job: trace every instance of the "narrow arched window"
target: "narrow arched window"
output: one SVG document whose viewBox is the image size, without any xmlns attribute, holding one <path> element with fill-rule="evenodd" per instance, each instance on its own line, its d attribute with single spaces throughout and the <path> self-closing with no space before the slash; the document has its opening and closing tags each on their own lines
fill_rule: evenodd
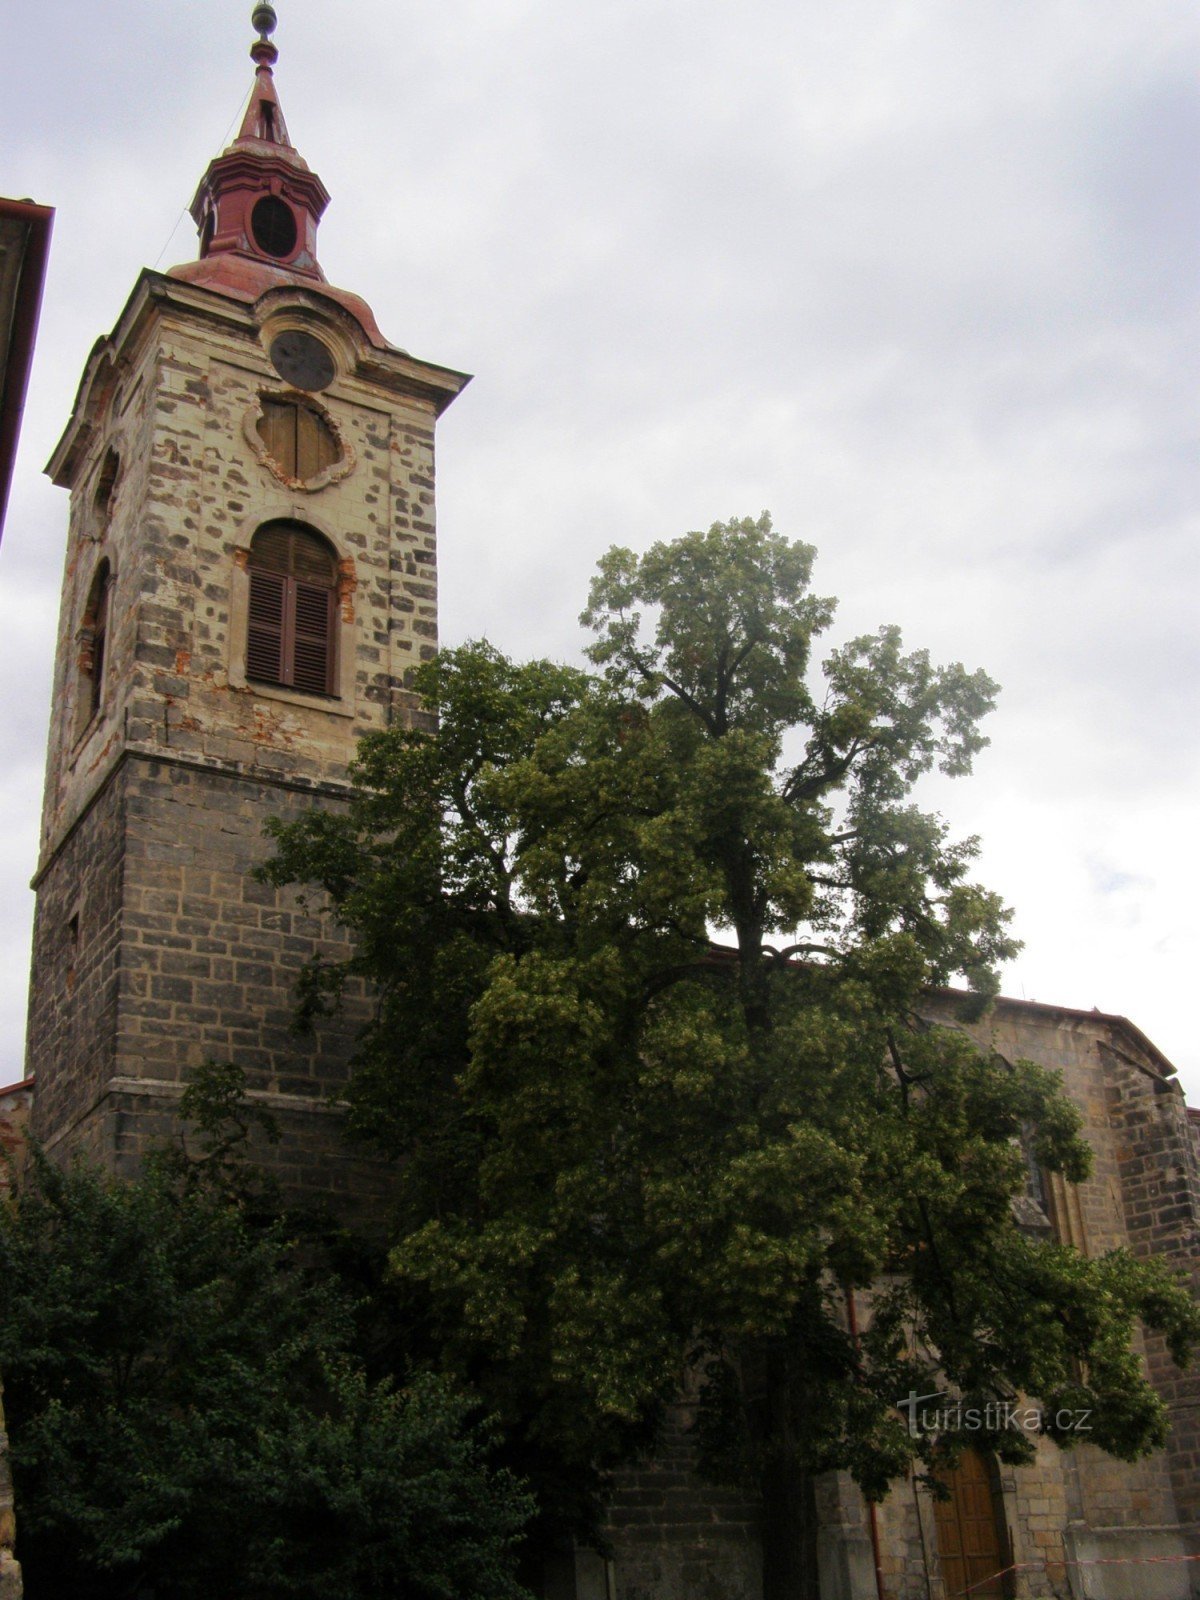
<svg viewBox="0 0 1200 1600">
<path fill-rule="evenodd" d="M 333 551 L 320 536 L 299 524 L 281 521 L 264 525 L 253 537 L 248 565 L 250 585 L 246 672 L 248 678 L 316 694 L 334 694 L 338 566 Z"/>
<path fill-rule="evenodd" d="M 285 477 L 305 484 L 341 460 L 343 452 L 330 424 L 316 407 L 288 399 L 264 397 L 261 402 L 262 415 L 256 427 L 268 455 Z"/>
<path fill-rule="evenodd" d="M 83 615 L 79 643 L 78 665 L 79 683 L 77 733 L 81 734 L 100 709 L 103 701 L 104 679 L 110 617 L 112 578 L 110 564 L 106 560 L 101 562 L 93 580 Z"/>
<path fill-rule="evenodd" d="M 110 448 L 107 453 L 98 479 L 94 502 L 94 509 L 97 537 L 101 537 L 108 526 L 112 516 L 113 502 L 120 471 L 120 457 L 116 450 Z"/>
</svg>

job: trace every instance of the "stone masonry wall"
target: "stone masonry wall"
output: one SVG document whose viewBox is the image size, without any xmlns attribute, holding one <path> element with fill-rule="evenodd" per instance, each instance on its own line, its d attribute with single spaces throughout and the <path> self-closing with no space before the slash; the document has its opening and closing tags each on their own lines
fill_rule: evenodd
<svg viewBox="0 0 1200 1600">
<path fill-rule="evenodd" d="M 26 1081 L 0 1088 L 0 1203 L 19 1180 L 28 1154 L 28 1128 L 32 1107 L 32 1081 Z"/>
<path fill-rule="evenodd" d="M 265 887 L 252 880 L 251 869 L 270 854 L 262 825 L 271 814 L 293 819 L 312 806 L 336 803 L 333 796 L 132 755 L 122 762 L 77 836 L 85 849 L 91 817 L 122 816 L 120 877 L 97 869 L 102 891 L 117 880 L 122 888 L 120 906 L 102 926 L 106 953 L 100 967 L 106 1001 L 91 1053 L 82 1048 L 88 1024 L 80 1011 L 61 965 L 37 987 L 45 1013 L 59 1023 L 63 1060 L 79 1064 L 74 1074 L 42 1070 L 47 1095 L 37 1097 L 37 1125 L 53 1149 L 61 1142 L 120 1170 L 132 1170 L 151 1146 L 172 1134 L 175 1101 L 193 1069 L 207 1061 L 232 1061 L 246 1070 L 252 1091 L 266 1097 L 285 1135 L 269 1159 L 294 1199 L 348 1196 L 361 1208 L 384 1192 L 380 1167 L 342 1149 L 329 1099 L 345 1084 L 354 1031 L 366 1017 L 364 996 L 350 992 L 344 1012 L 303 1037 L 294 1031 L 295 981 L 309 959 L 337 960 L 348 952 L 329 920 L 301 908 L 296 893 Z M 43 884 L 44 923 L 78 880 L 78 863 L 64 851 Z"/>
<path fill-rule="evenodd" d="M 1020 1568 L 1013 1592 L 1037 1600 L 1132 1600 L 1176 1600 L 1199 1591 L 1200 1565 L 1180 1558 L 1198 1552 L 1194 1520 L 1200 1473 L 1195 1429 L 1200 1417 L 1195 1378 L 1179 1374 L 1155 1341 L 1146 1341 L 1148 1371 L 1174 1413 L 1171 1449 L 1129 1465 L 1083 1443 L 1069 1452 L 1040 1439 L 1033 1464 L 999 1469 L 997 1495 L 1010 1560 Z M 1196 1269 L 1197 1118 L 1189 1121 L 1178 1091 L 1138 1035 L 1119 1019 L 1003 1000 L 969 1032 L 1008 1060 L 1031 1059 L 1062 1072 L 1066 1094 L 1080 1108 L 1095 1157 L 1094 1175 L 1081 1186 L 1057 1185 L 1055 1221 L 1064 1235 L 1093 1255 L 1121 1246 L 1164 1253 Z M 609 1516 L 618 1600 L 677 1600 L 695 1595 L 716 1600 L 758 1600 L 762 1590 L 756 1507 L 712 1492 L 698 1480 L 690 1438 L 691 1402 L 685 1396 L 658 1457 L 619 1478 Z M 900 1483 L 878 1509 L 882 1574 L 888 1600 L 946 1600 L 938 1553 L 935 1507 L 927 1491 Z M 876 1600 L 869 1516 L 861 1494 L 845 1474 L 832 1474 L 818 1482 L 822 1600 Z M 931 1000 L 930 1014 L 957 1027 L 953 998 Z"/>
<path fill-rule="evenodd" d="M 1151 1376 L 1171 1405 L 1181 1398 L 1172 1450 L 1134 1464 L 1120 1463 L 1087 1444 L 1068 1452 L 1039 1440 L 1034 1464 L 999 1471 L 1000 1506 L 1011 1560 L 1021 1567 L 1018 1592 L 1031 1597 L 1182 1596 L 1191 1592 L 1192 1569 L 1183 1562 L 1189 1490 L 1194 1493 L 1197 1476 L 1187 1430 L 1196 1412 L 1191 1385 L 1149 1341 L 1146 1351 Z M 1184 1149 L 1190 1130 L 1177 1092 L 1149 1056 L 1135 1063 L 1111 1048 L 1119 1035 L 1126 1057 L 1137 1048 L 1116 1019 L 1002 1000 L 983 1022 L 968 1029 L 981 1043 L 1011 1060 L 1027 1058 L 1062 1071 L 1066 1092 L 1083 1113 L 1096 1161 L 1094 1176 L 1070 1195 L 1062 1220 L 1089 1254 L 1123 1246 L 1169 1251 L 1189 1248 Z M 899 1484 L 878 1510 L 883 1577 L 889 1600 L 940 1600 L 942 1592 L 934 1506 L 928 1493 Z M 840 1473 L 821 1483 L 821 1516 L 828 1533 L 822 1590 L 836 1600 L 876 1594 L 864 1541 L 868 1526 L 866 1507 L 854 1485 Z M 957 1026 L 952 998 L 931 1002 L 931 1015 Z"/>
<path fill-rule="evenodd" d="M 281 478 L 262 447 L 255 425 L 263 397 L 281 392 L 262 345 L 265 335 L 248 308 L 230 305 L 219 323 L 163 309 L 126 342 L 120 378 L 113 378 L 75 478 L 64 583 L 43 829 L 45 857 L 57 847 L 123 748 L 133 746 L 313 781 L 341 781 L 362 733 L 413 718 L 417 705 L 406 683 L 412 669 L 437 648 L 433 402 L 360 377 L 349 355 L 341 378 L 317 399 L 344 446 L 344 473 L 309 486 Z M 339 563 L 339 694 L 333 699 L 245 681 L 246 559 L 255 529 L 278 518 L 304 522 L 330 543 Z M 80 728 L 79 633 L 89 591 L 102 561 L 115 574 L 101 711 L 86 728 Z M 107 520 L 94 512 L 95 489 L 113 452 L 122 463 Z M 340 325 L 325 332 L 345 344 Z"/>
<path fill-rule="evenodd" d="M 617 1475 L 605 1532 L 612 1545 L 616 1583 L 615 1600 L 757 1600 L 761 1594 L 762 1572 L 759 1504 L 745 1493 L 706 1485 L 697 1476 L 697 1450 L 692 1431 L 697 1399 L 691 1391 L 671 1410 L 655 1457 Z"/>
<path fill-rule="evenodd" d="M 981 1042 L 1009 1060 L 1027 1058 L 1062 1072 L 1065 1094 L 1083 1114 L 1085 1135 L 1094 1153 L 1094 1174 L 1080 1186 L 1054 1184 L 1056 1196 L 1069 1200 L 1070 1213 L 1056 1218 L 1060 1233 L 1093 1257 L 1115 1248 L 1172 1253 L 1195 1268 L 1198 1245 L 1188 1195 L 1194 1163 L 1183 1099 L 1163 1063 L 1128 1024 L 1107 1015 L 1001 1000 L 983 1022 L 969 1029 Z M 1145 1594 L 1185 1595 L 1200 1591 L 1200 1571 L 1178 1560 L 1195 1517 L 1195 1378 L 1180 1374 L 1156 1340 L 1142 1342 L 1149 1375 L 1175 1413 L 1172 1447 L 1136 1463 L 1122 1463 L 1085 1443 L 1068 1452 L 1042 1447 L 1037 1468 L 1017 1469 L 1005 1499 L 1017 1558 L 1041 1562 L 1049 1573 L 1059 1562 L 1085 1558 L 1101 1564 L 1089 1571 L 1089 1595 L 1124 1594 L 1121 1584 L 1141 1583 Z"/>
<path fill-rule="evenodd" d="M 93 805 L 69 834 L 45 875 L 38 880 L 27 1048 L 30 1075 L 38 1080 L 33 1129 L 44 1142 L 53 1135 L 74 1138 L 78 1125 L 116 1070 L 124 875 L 125 785 L 120 780 L 106 783 Z M 100 1161 L 112 1153 L 92 1141 L 98 1130 L 91 1128 L 78 1146 Z"/>
<path fill-rule="evenodd" d="M 1110 1121 L 1119 1142 L 1120 1170 L 1130 1248 L 1138 1255 L 1157 1254 L 1188 1273 L 1195 1289 L 1200 1293 L 1200 1174 L 1184 1101 L 1178 1085 L 1153 1074 L 1128 1051 L 1105 1048 Z M 1172 1414 L 1172 1436 L 1168 1454 L 1178 1516 L 1191 1532 L 1194 1552 L 1200 1555 L 1200 1372 L 1181 1373 L 1169 1356 L 1161 1337 L 1148 1337 L 1146 1351 L 1149 1374 Z"/>
</svg>

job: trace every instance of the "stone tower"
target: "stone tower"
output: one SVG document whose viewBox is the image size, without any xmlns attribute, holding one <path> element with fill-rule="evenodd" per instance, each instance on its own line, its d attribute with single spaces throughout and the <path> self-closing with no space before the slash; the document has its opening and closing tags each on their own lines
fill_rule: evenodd
<svg viewBox="0 0 1200 1600">
<path fill-rule="evenodd" d="M 307 1042 L 290 1032 L 295 975 L 311 956 L 339 953 L 332 928 L 248 876 L 269 851 L 264 822 L 344 802 L 348 764 L 361 734 L 415 718 L 410 671 L 436 648 L 434 422 L 469 379 L 388 344 L 364 300 L 327 284 L 316 256 L 317 227 L 329 195 L 291 143 L 273 80 L 275 12 L 256 6 L 255 84 L 238 138 L 206 171 L 191 208 L 200 236 L 200 259 L 164 274 L 143 271 L 113 332 L 96 345 L 49 473 L 71 496 L 39 863 L 29 1036 L 29 1072 L 36 1077 L 35 1131 L 49 1147 L 86 1150 L 109 1167 L 126 1167 L 165 1126 L 188 1070 L 209 1059 L 241 1064 L 284 1127 L 279 1162 L 300 1187 L 337 1188 L 356 1182 L 331 1152 L 329 1095 L 343 1079 L 353 1015 Z"/>
</svg>

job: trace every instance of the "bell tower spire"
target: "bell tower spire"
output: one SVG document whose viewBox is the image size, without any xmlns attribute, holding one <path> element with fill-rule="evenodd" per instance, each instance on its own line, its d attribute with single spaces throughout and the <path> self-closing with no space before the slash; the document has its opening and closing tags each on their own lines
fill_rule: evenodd
<svg viewBox="0 0 1200 1600">
<path fill-rule="evenodd" d="M 291 147 L 273 79 L 273 68 L 278 59 L 279 51 L 270 38 L 277 25 L 277 16 L 273 6 L 265 1 L 254 9 L 252 24 L 259 32 L 259 37 L 251 47 L 250 54 L 256 65 L 256 81 L 237 142 L 256 141 Z"/>
<path fill-rule="evenodd" d="M 274 281 L 325 282 L 316 254 L 316 230 L 329 200 L 328 192 L 291 143 L 272 72 L 279 53 L 270 36 L 278 23 L 274 7 L 264 0 L 255 7 L 252 22 L 259 34 L 249 52 L 256 65 L 255 82 L 239 134 L 233 143 L 209 165 L 189 209 L 200 233 L 200 261 L 173 274 L 234 292 L 261 291 Z"/>
</svg>

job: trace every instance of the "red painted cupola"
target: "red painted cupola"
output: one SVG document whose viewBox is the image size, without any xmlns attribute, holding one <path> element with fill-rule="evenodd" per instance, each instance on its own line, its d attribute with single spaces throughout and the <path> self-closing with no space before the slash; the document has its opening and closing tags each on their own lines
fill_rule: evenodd
<svg viewBox="0 0 1200 1600">
<path fill-rule="evenodd" d="M 354 315 L 375 345 L 385 344 L 370 309 L 358 296 L 328 286 L 316 255 L 316 230 L 331 196 L 291 143 L 272 73 L 279 52 L 270 37 L 278 22 L 273 5 L 264 2 L 256 4 L 251 21 L 260 35 L 249 51 L 256 65 L 255 82 L 237 139 L 210 163 L 189 209 L 200 234 L 200 259 L 170 269 L 170 276 L 252 302 L 269 289 L 288 284 L 319 289 Z"/>
<path fill-rule="evenodd" d="M 283 268 L 289 273 L 325 281 L 316 258 L 316 231 L 329 199 L 328 191 L 291 144 L 272 74 L 279 53 L 269 37 L 277 23 L 272 5 L 258 4 L 252 20 L 260 35 L 249 52 L 257 67 L 255 83 L 237 140 L 207 169 L 189 210 L 200 232 L 202 260 L 228 253 Z"/>
</svg>

